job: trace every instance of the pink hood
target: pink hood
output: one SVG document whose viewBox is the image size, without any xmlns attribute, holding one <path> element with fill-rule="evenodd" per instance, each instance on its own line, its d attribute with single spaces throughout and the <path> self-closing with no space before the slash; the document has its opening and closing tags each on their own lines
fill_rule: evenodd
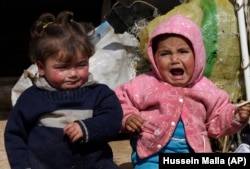
<svg viewBox="0 0 250 169">
<path fill-rule="evenodd" d="M 192 43 L 194 51 L 195 57 L 195 67 L 193 76 L 189 83 L 189 86 L 194 84 L 200 80 L 202 78 L 203 74 L 205 68 L 206 54 L 204 46 L 202 34 L 199 26 L 193 21 L 186 17 L 182 15 L 178 14 L 171 17 L 165 22 L 163 22 L 155 29 L 150 38 L 148 44 L 148 54 L 150 62 L 151 62 L 153 71 L 157 74 L 157 75 L 162 81 L 162 78 L 156 66 L 154 59 L 152 48 L 152 43 L 151 43 L 153 38 L 161 34 L 172 33 L 181 35 L 187 38 Z"/>
</svg>

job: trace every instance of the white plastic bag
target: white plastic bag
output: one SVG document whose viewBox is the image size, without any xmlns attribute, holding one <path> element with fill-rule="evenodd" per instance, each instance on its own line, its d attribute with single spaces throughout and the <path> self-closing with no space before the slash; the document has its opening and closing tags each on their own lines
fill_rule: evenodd
<svg viewBox="0 0 250 169">
<path fill-rule="evenodd" d="M 11 101 L 13 106 L 16 102 L 16 101 L 23 91 L 32 85 L 32 81 L 27 77 L 26 77 L 25 73 L 23 73 L 14 86 L 11 91 Z M 32 73 L 34 75 L 36 75 L 38 71 L 37 65 L 35 64 L 31 64 L 33 65 L 30 65 L 28 69 L 25 71 Z"/>
<path fill-rule="evenodd" d="M 250 145 L 249 145 L 245 143 L 241 143 L 243 144 L 240 144 L 234 152 L 235 153 L 250 153 Z"/>
</svg>

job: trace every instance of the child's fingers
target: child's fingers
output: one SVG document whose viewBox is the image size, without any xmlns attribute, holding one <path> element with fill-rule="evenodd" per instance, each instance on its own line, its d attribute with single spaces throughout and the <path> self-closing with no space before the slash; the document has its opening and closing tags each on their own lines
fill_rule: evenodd
<svg viewBox="0 0 250 169">
<path fill-rule="evenodd" d="M 241 119 L 242 118 L 246 119 L 247 118 L 248 119 L 250 115 L 249 112 L 245 111 L 241 111 L 239 115 Z"/>
<path fill-rule="evenodd" d="M 64 133 L 65 133 L 69 132 L 72 125 L 73 124 L 70 124 L 66 125 L 63 129 Z"/>
<path fill-rule="evenodd" d="M 126 125 L 126 130 L 130 132 L 135 132 L 135 129 L 128 125 Z"/>
<path fill-rule="evenodd" d="M 241 110 L 238 114 L 239 121 L 243 123 L 250 121 L 249 120 L 250 112 L 249 111 Z"/>
<path fill-rule="evenodd" d="M 141 126 L 143 126 L 139 123 L 135 123 L 131 121 L 126 124 L 126 129 L 131 132 L 140 132 L 141 130 Z"/>
</svg>

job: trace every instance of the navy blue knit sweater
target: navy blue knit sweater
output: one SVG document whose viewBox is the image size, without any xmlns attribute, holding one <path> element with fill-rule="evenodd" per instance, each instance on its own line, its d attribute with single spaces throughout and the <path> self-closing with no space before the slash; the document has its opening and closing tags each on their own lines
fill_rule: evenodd
<svg viewBox="0 0 250 169">
<path fill-rule="evenodd" d="M 112 162 L 112 151 L 108 142 L 116 137 L 120 130 L 122 117 L 122 110 L 119 102 L 114 92 L 107 86 L 103 84 L 91 83 L 78 89 L 61 91 L 53 90 L 45 90 L 46 87 L 42 88 L 35 85 L 24 91 L 17 101 L 8 119 L 4 134 L 5 140 L 5 146 L 8 158 L 12 169 L 24 169 L 28 168 L 35 169 L 94 169 L 102 168 L 108 169 L 119 168 Z M 80 125 L 84 134 L 84 139 L 72 144 L 67 136 L 63 134 L 63 127 L 67 124 L 76 120 Z"/>
</svg>

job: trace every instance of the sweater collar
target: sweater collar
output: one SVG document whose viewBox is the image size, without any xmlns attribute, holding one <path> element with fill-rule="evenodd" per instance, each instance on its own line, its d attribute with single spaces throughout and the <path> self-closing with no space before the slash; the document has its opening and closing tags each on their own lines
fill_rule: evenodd
<svg viewBox="0 0 250 169">
<path fill-rule="evenodd" d="M 51 91 L 57 91 L 57 89 L 51 86 L 48 82 L 44 77 L 40 77 L 35 81 L 34 85 L 35 84 L 38 88 Z M 92 74 L 90 73 L 89 72 L 88 81 L 81 86 L 82 87 L 88 86 L 92 86 L 97 84 L 99 83 L 95 80 L 94 79 Z"/>
</svg>

